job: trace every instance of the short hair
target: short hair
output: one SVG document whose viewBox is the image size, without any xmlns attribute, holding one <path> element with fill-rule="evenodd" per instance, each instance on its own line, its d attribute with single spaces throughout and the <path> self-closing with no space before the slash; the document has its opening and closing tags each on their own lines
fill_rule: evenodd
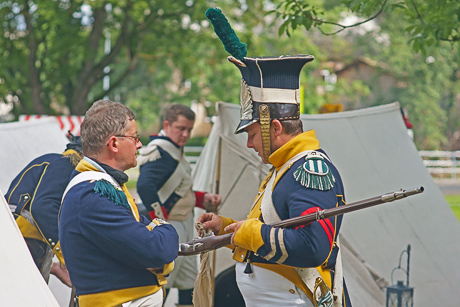
<svg viewBox="0 0 460 307">
<path fill-rule="evenodd" d="M 292 119 L 288 120 L 281 120 L 280 122 L 286 134 L 295 135 L 299 134 L 303 132 L 303 124 L 301 120 L 299 119 Z"/>
<path fill-rule="evenodd" d="M 86 156 L 96 155 L 100 153 L 103 147 L 106 146 L 107 141 L 111 136 L 126 133 L 128 121 L 136 119 L 133 111 L 129 108 L 120 103 L 107 100 L 100 100 L 93 103 L 93 105 L 89 108 L 81 125 L 81 129 L 80 133 L 82 141 L 83 154 Z"/>
<path fill-rule="evenodd" d="M 179 115 L 181 115 L 188 119 L 188 120 L 195 121 L 195 113 L 188 107 L 184 105 L 178 104 L 173 104 L 166 108 L 166 109 L 163 115 L 163 120 L 162 122 L 168 121 L 169 123 L 173 123 L 178 120 Z"/>
</svg>

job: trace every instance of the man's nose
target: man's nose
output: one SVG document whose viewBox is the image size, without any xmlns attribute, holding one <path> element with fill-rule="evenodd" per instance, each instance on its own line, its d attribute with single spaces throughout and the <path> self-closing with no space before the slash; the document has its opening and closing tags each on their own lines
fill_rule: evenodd
<svg viewBox="0 0 460 307">
<path fill-rule="evenodd" d="M 248 136 L 247 143 L 247 148 L 253 148 L 253 144 L 252 140 L 248 139 L 250 138 Z"/>
</svg>

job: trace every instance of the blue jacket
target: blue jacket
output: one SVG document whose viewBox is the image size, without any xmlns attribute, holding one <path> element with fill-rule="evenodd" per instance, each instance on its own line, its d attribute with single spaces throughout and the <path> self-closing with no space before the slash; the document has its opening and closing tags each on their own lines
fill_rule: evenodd
<svg viewBox="0 0 460 307">
<path fill-rule="evenodd" d="M 60 252 L 58 233 L 58 214 L 61 204 L 62 195 L 70 179 L 70 177 L 75 167 L 72 163 L 71 156 L 80 158 L 74 150 L 67 150 L 62 154 L 52 153 L 43 155 L 30 162 L 16 177 L 12 182 L 5 197 L 9 204 L 17 206 L 13 214 L 24 237 L 40 240 L 48 244 L 54 251 L 62 263 L 64 263 L 61 251 Z M 33 219 L 35 225 L 30 224 L 21 214 L 24 210 L 29 211 Z"/>
<path fill-rule="evenodd" d="M 140 214 L 123 182 L 118 181 L 127 196 L 116 199 L 111 197 L 110 193 L 122 192 L 103 179 L 98 181 L 86 181 L 79 183 L 69 190 L 64 199 L 61 211 L 59 233 L 63 252 L 71 280 L 75 288 L 77 296 L 90 297 L 87 306 L 98 306 L 101 301 L 109 307 L 111 303 L 118 304 L 156 292 L 160 283 L 158 278 L 148 268 L 162 268 L 176 258 L 178 253 L 178 236 L 174 228 L 168 224 L 161 225 L 152 229 L 147 226 L 150 222 Z M 83 171 L 89 170 L 87 161 L 82 160 L 73 173 L 73 177 Z M 101 183 L 107 187 L 105 192 L 96 186 Z M 80 305 L 85 306 L 80 297 Z"/>
<path fill-rule="evenodd" d="M 264 217 L 261 208 L 262 198 L 258 198 L 249 215 L 246 222 L 241 225 L 235 235 L 234 242 L 237 247 L 234 251 L 233 259 L 240 262 L 246 261 L 273 271 L 294 282 L 295 273 L 292 268 L 317 268 L 330 287 L 333 280 L 338 249 L 335 243 L 340 230 L 342 219 L 341 215 L 294 228 L 279 228 L 268 225 L 267 217 Z M 271 196 L 274 209 L 280 220 L 284 220 L 316 212 L 316 210 L 329 209 L 346 204 L 343 184 L 339 173 L 334 165 L 330 162 L 325 153 L 320 147 L 314 131 L 310 130 L 293 138 L 270 155 L 270 162 L 276 168 L 277 174 L 273 187 Z M 291 166 L 288 161 L 304 151 L 315 150 L 316 156 L 306 156 L 297 160 Z M 269 175 L 260 186 L 259 193 L 267 193 L 265 189 L 271 176 Z M 345 285 L 343 306 L 351 306 Z M 221 230 L 234 221 L 228 218 L 223 218 L 223 224 Z M 286 169 L 284 165 L 290 165 Z"/>
</svg>

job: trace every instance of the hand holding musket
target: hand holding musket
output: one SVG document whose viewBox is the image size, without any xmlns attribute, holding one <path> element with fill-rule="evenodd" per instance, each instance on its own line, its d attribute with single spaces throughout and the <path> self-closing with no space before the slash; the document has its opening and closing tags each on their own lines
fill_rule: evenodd
<svg viewBox="0 0 460 307">
<path fill-rule="evenodd" d="M 423 186 L 406 190 L 401 190 L 385 194 L 375 197 L 359 201 L 349 204 L 329 209 L 319 210 L 314 213 L 303 216 L 295 217 L 271 224 L 272 227 L 292 228 L 308 224 L 320 220 L 342 214 L 359 210 L 381 204 L 390 202 L 410 196 L 421 193 L 424 191 Z M 212 235 L 201 238 L 195 239 L 189 242 L 179 244 L 179 256 L 188 256 L 197 254 L 220 248 L 231 244 L 231 238 L 234 233 L 229 233 L 224 235 L 218 236 Z"/>
</svg>

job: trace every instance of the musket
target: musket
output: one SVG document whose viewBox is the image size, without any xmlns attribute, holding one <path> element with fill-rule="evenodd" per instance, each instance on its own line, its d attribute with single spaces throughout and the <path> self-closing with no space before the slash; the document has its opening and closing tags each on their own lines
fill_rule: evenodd
<svg viewBox="0 0 460 307">
<path fill-rule="evenodd" d="M 307 215 L 295 217 L 270 224 L 269 225 L 273 227 L 286 228 L 294 228 L 300 226 L 309 224 L 313 222 L 339 215 L 359 210 L 381 204 L 391 202 L 417 194 L 424 192 L 424 187 L 420 185 L 420 187 L 407 190 L 402 190 L 384 194 L 383 195 L 328 209 L 320 210 Z M 212 235 L 201 238 L 193 239 L 194 240 L 179 245 L 179 256 L 189 256 L 217 249 L 231 244 L 231 238 L 233 233 L 229 233 L 224 235 L 218 236 Z"/>
</svg>

